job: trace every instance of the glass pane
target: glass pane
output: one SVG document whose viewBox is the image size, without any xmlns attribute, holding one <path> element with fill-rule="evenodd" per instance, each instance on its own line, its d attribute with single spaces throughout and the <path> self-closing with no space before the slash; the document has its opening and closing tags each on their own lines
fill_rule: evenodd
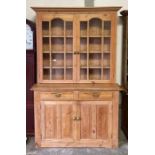
<svg viewBox="0 0 155 155">
<path fill-rule="evenodd" d="M 45 68 L 49 67 L 50 69 L 50 54 L 48 53 L 43 53 L 43 66 L 44 68 L 47 67 Z"/>
<path fill-rule="evenodd" d="M 64 80 L 64 68 L 55 68 L 53 69 L 52 70 L 52 80 Z"/>
<path fill-rule="evenodd" d="M 49 21 L 43 21 L 42 24 L 42 35 L 49 35 Z"/>
<path fill-rule="evenodd" d="M 51 22 L 51 32 L 52 36 L 64 36 L 64 21 L 62 19 L 56 18 L 58 19 L 53 19 Z"/>
<path fill-rule="evenodd" d="M 72 52 L 73 50 L 73 38 L 66 38 L 66 52 Z"/>
<path fill-rule="evenodd" d="M 83 36 L 87 36 L 87 22 L 85 21 L 81 22 L 80 23 L 80 35 Z"/>
<path fill-rule="evenodd" d="M 101 20 L 97 18 L 94 18 L 90 20 L 89 23 L 89 36 L 101 36 L 102 34 L 102 21 Z"/>
<path fill-rule="evenodd" d="M 54 51 L 60 52 L 64 52 L 64 38 L 62 37 L 53 37 L 51 40 L 51 49 L 54 53 Z"/>
<path fill-rule="evenodd" d="M 103 71 L 103 79 L 106 80 L 110 80 L 110 68 L 104 68 Z"/>
<path fill-rule="evenodd" d="M 104 45 L 103 46 L 104 48 L 104 52 L 106 52 L 110 51 L 110 37 L 104 37 L 103 41 L 104 39 Z"/>
<path fill-rule="evenodd" d="M 73 54 L 71 53 L 67 53 L 66 56 L 66 66 L 71 68 L 72 66 L 73 68 Z"/>
<path fill-rule="evenodd" d="M 101 53 L 90 53 L 89 56 L 89 67 L 101 67 Z"/>
<path fill-rule="evenodd" d="M 104 53 L 103 57 L 103 61 L 104 67 L 110 67 L 110 53 Z"/>
<path fill-rule="evenodd" d="M 73 69 L 71 68 L 67 68 L 66 71 L 66 80 L 72 80 L 73 78 L 73 72 L 72 74 Z"/>
<path fill-rule="evenodd" d="M 64 68 L 64 53 L 53 53 L 51 56 L 52 62 L 51 60 L 52 66 L 53 67 L 60 67 Z"/>
<path fill-rule="evenodd" d="M 83 52 L 87 52 L 87 38 L 81 38 L 80 41 L 80 51 Z"/>
<path fill-rule="evenodd" d="M 101 80 L 101 69 L 97 68 L 89 68 L 89 80 Z"/>
<path fill-rule="evenodd" d="M 81 53 L 80 56 L 80 67 L 85 67 L 86 69 L 87 65 L 87 53 Z"/>
<path fill-rule="evenodd" d="M 73 23 L 68 21 L 66 23 L 66 36 L 73 36 Z"/>
<path fill-rule="evenodd" d="M 43 52 L 45 52 L 45 53 L 50 51 L 49 41 L 49 37 L 43 37 Z"/>
<path fill-rule="evenodd" d="M 87 80 L 87 69 L 85 68 L 81 68 L 80 71 L 80 79 L 83 80 Z"/>
<path fill-rule="evenodd" d="M 101 53 L 101 38 L 96 37 L 94 38 L 91 37 L 89 40 L 89 51 L 93 53 L 97 51 L 100 51 Z"/>
<path fill-rule="evenodd" d="M 111 21 L 104 21 L 104 35 L 108 35 L 106 36 L 111 35 Z"/>
<path fill-rule="evenodd" d="M 43 79 L 46 80 L 50 80 L 50 69 L 48 69 L 44 68 L 43 71 Z"/>
</svg>

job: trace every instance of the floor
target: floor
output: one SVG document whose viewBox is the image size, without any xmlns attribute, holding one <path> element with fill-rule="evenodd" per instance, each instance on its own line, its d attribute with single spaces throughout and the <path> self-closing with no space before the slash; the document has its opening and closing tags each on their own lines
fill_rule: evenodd
<svg viewBox="0 0 155 155">
<path fill-rule="evenodd" d="M 119 148 L 115 149 L 97 148 L 39 148 L 35 147 L 34 141 L 34 137 L 31 137 L 26 147 L 27 152 L 26 155 L 128 155 L 128 144 L 126 139 L 122 131 L 120 133 Z"/>
</svg>

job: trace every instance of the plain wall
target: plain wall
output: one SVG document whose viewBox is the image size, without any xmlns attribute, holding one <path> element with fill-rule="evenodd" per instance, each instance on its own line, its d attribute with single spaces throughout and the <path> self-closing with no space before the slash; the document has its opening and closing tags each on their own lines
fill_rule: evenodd
<svg viewBox="0 0 155 155">
<path fill-rule="evenodd" d="M 35 12 L 30 8 L 33 6 L 50 7 L 84 7 L 84 0 L 26 0 L 26 18 L 32 21 L 35 21 Z M 117 33 L 117 44 L 116 53 L 117 51 L 116 60 L 116 82 L 120 84 L 121 84 L 121 74 L 122 50 L 122 23 L 121 21 L 119 12 L 118 11 L 118 16 Z M 120 6 L 123 8 L 119 11 L 123 10 L 128 9 L 128 1 L 126 0 L 94 0 L 94 6 L 102 7 L 103 6 Z"/>
</svg>

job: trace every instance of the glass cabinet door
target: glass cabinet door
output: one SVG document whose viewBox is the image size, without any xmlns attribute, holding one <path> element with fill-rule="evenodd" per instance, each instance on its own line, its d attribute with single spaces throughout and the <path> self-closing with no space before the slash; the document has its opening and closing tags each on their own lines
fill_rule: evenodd
<svg viewBox="0 0 155 155">
<path fill-rule="evenodd" d="M 79 81 L 83 82 L 86 81 L 108 81 L 110 80 L 111 62 L 111 21 L 98 18 L 92 18 L 88 20 L 80 20 L 80 50 L 80 57 L 79 55 L 80 63 L 79 67 L 80 71 Z"/>
<path fill-rule="evenodd" d="M 42 55 L 43 63 L 42 67 L 43 71 L 42 73 L 43 75 L 42 77 L 43 81 L 47 82 L 51 81 L 55 82 L 64 80 L 65 81 L 73 81 L 73 21 L 71 20 L 64 20 L 60 18 L 54 18 L 52 19 L 47 21 L 42 21 Z"/>
</svg>

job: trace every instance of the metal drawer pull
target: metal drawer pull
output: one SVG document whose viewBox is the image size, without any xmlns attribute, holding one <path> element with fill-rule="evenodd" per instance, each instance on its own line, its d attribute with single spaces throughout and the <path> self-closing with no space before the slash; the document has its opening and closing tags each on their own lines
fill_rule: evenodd
<svg viewBox="0 0 155 155">
<path fill-rule="evenodd" d="M 93 97 L 99 97 L 100 94 L 98 93 L 93 93 Z"/>
<path fill-rule="evenodd" d="M 58 97 L 61 97 L 61 94 L 57 94 L 54 96 Z"/>
</svg>

